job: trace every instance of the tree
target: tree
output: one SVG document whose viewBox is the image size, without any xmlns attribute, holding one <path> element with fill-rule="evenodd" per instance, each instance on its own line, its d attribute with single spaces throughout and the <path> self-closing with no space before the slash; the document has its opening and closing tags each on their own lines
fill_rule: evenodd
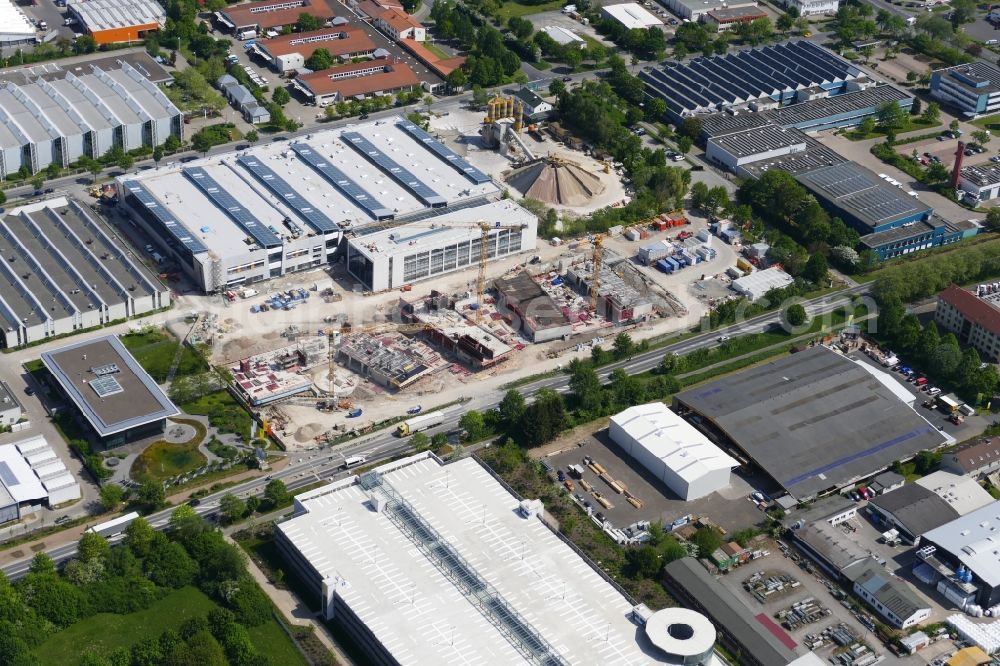
<svg viewBox="0 0 1000 666">
<path fill-rule="evenodd" d="M 424 432 L 415 432 L 410 438 L 410 442 L 416 452 L 426 451 L 430 446 L 430 439 Z"/>
<path fill-rule="evenodd" d="M 303 32 L 315 31 L 323 28 L 324 24 L 322 19 L 303 12 L 298 17 L 296 24 L 298 31 Z"/>
<path fill-rule="evenodd" d="M 599 416 L 603 411 L 603 388 L 596 372 L 592 366 L 575 358 L 569 365 L 570 377 L 568 384 L 575 398 L 581 412 L 591 416 Z"/>
<path fill-rule="evenodd" d="M 691 540 L 698 548 L 699 556 L 704 558 L 709 556 L 722 545 L 721 537 L 714 527 L 704 526 L 697 529 Z"/>
<path fill-rule="evenodd" d="M 102 508 L 106 511 L 113 511 L 119 506 L 123 499 L 124 495 L 124 489 L 116 483 L 107 483 L 101 487 L 99 493 L 100 501 Z"/>
<path fill-rule="evenodd" d="M 188 554 L 184 547 L 179 543 L 168 540 L 162 533 L 158 533 L 149 554 L 143 562 L 148 578 L 160 587 L 180 588 L 190 584 L 194 579 L 198 571 L 198 565 Z"/>
<path fill-rule="evenodd" d="M 913 102 L 911 105 L 910 112 L 911 116 L 917 116 L 921 115 L 922 104 L 919 98 L 914 98 Z"/>
<path fill-rule="evenodd" d="M 140 504 L 144 505 L 148 510 L 152 511 L 160 508 L 165 504 L 166 496 L 163 485 L 159 481 L 151 480 L 147 480 L 140 485 L 137 492 L 137 498 Z"/>
<path fill-rule="evenodd" d="M 691 139 L 687 136 L 683 136 L 678 139 L 677 144 L 677 150 L 683 154 L 687 154 L 691 150 L 693 143 Z"/>
<path fill-rule="evenodd" d="M 156 146 L 153 151 L 152 156 L 154 163 L 158 165 L 158 164 L 163 158 L 164 154 L 164 150 L 162 146 Z"/>
<path fill-rule="evenodd" d="M 682 359 L 672 352 L 666 352 L 659 363 L 656 370 L 658 374 L 670 375 L 679 369 Z"/>
<path fill-rule="evenodd" d="M 813 283 L 819 285 L 827 279 L 828 271 L 828 267 L 826 257 L 821 253 L 817 252 L 812 254 L 807 262 L 803 273 L 803 277 Z"/>
<path fill-rule="evenodd" d="M 866 117 L 860 124 L 858 129 L 861 134 L 866 135 L 870 135 L 875 131 L 876 127 L 876 120 L 872 117 Z"/>
<path fill-rule="evenodd" d="M 289 102 L 291 98 L 289 93 L 285 87 L 277 87 L 272 94 L 272 101 L 282 107 Z"/>
<path fill-rule="evenodd" d="M 133 554 L 138 558 L 143 558 L 147 556 L 151 549 L 156 532 L 145 519 L 139 518 L 130 523 L 126 529 L 124 543 Z"/>
<path fill-rule="evenodd" d="M 633 406 L 642 403 L 646 398 L 644 386 L 637 378 L 621 368 L 617 368 L 610 375 L 609 388 L 614 402 L 616 406 L 625 407 Z"/>
<path fill-rule="evenodd" d="M 984 147 L 990 142 L 991 138 L 991 133 L 987 130 L 981 129 L 972 132 L 971 136 L 974 140 L 979 146 Z"/>
<path fill-rule="evenodd" d="M 287 504 L 291 501 L 291 496 L 284 482 L 279 479 L 274 479 L 267 484 L 264 493 L 264 497 L 272 508 L 283 506 Z"/>
<path fill-rule="evenodd" d="M 915 471 L 922 476 L 929 474 L 940 463 L 941 455 L 927 450 L 920 450 L 914 459 L 915 465 Z"/>
<path fill-rule="evenodd" d="M 570 423 L 570 419 L 566 411 L 562 395 L 546 388 L 539 391 L 534 402 L 528 407 L 522 420 L 521 428 L 524 444 L 530 447 L 538 446 L 552 439 Z"/>
<path fill-rule="evenodd" d="M 250 130 L 245 134 L 245 138 L 248 143 L 253 144 L 259 141 L 259 135 L 257 130 Z"/>
<path fill-rule="evenodd" d="M 242 518 L 246 511 L 246 504 L 232 493 L 225 493 L 219 502 L 220 511 L 223 517 L 227 522 L 232 523 Z"/>
<path fill-rule="evenodd" d="M 448 444 L 448 436 L 444 433 L 438 432 L 440 433 L 436 433 L 432 436 L 430 446 L 433 451 L 438 452 Z"/>
<path fill-rule="evenodd" d="M 796 303 L 786 307 L 785 314 L 785 319 L 788 324 L 793 327 L 797 327 L 803 325 L 807 320 L 807 314 L 804 307 L 800 304 Z"/>
<path fill-rule="evenodd" d="M 957 131 L 960 127 L 960 123 L 957 119 L 953 119 L 949 124 L 949 129 L 953 132 Z"/>
<path fill-rule="evenodd" d="M 627 550 L 625 554 L 630 572 L 631 578 L 656 578 L 663 566 L 663 562 L 657 549 L 653 546 L 647 544 Z"/>
<path fill-rule="evenodd" d="M 905 114 L 900 106 L 895 102 L 886 102 L 876 106 L 875 116 L 877 125 L 884 130 L 896 130 L 900 129 L 906 125 L 906 119 Z"/>
<path fill-rule="evenodd" d="M 1000 230 L 1000 208 L 992 208 L 988 210 L 985 220 L 986 228 L 990 231 L 996 232 Z"/>
<path fill-rule="evenodd" d="M 452 71 L 446 78 L 447 85 L 452 92 L 456 92 L 462 90 L 468 84 L 468 79 L 465 72 L 460 68 L 459 68 Z"/>
<path fill-rule="evenodd" d="M 316 71 L 328 69 L 334 66 L 335 60 L 327 48 L 317 48 L 312 54 L 304 63 L 307 68 Z"/>
<path fill-rule="evenodd" d="M 936 102 L 930 102 L 924 109 L 921 115 L 921 120 L 929 124 L 937 124 L 940 119 L 940 105 Z"/>
<path fill-rule="evenodd" d="M 102 536 L 93 532 L 84 532 L 78 541 L 77 552 L 77 559 L 85 562 L 106 557 L 110 550 L 110 546 L 107 540 Z"/>
<path fill-rule="evenodd" d="M 6 203 L 7 199 L 6 195 L 1 189 L 0 191 L 0 205 Z"/>
<path fill-rule="evenodd" d="M 526 409 L 526 402 L 523 395 L 515 389 L 511 389 L 507 391 L 499 405 L 499 411 L 501 422 L 508 428 L 509 428 L 519 423 Z M 1000 209 L 996 209 L 998 213 L 1000 217 Z"/>
<path fill-rule="evenodd" d="M 634 353 L 635 345 L 630 336 L 627 333 L 623 332 L 616 336 L 613 342 L 613 353 L 616 359 L 620 360 L 629 357 Z"/>
<path fill-rule="evenodd" d="M 488 434 L 483 415 L 478 410 L 469 410 L 459 419 L 459 425 L 466 433 L 466 439 L 470 442 L 475 442 L 481 440 Z"/>
</svg>

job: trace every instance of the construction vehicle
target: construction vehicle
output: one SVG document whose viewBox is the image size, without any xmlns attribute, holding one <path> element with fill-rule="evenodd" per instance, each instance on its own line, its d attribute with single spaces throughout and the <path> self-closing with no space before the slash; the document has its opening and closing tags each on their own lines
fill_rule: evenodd
<svg viewBox="0 0 1000 666">
<path fill-rule="evenodd" d="M 434 427 L 441 424 L 444 419 L 444 413 L 440 411 L 435 411 L 429 413 L 420 415 L 402 422 L 397 428 L 397 435 L 400 437 L 405 437 L 414 433 Z"/>
<path fill-rule="evenodd" d="M 352 418 L 356 418 L 361 416 L 363 412 L 364 411 L 360 408 L 355 408 L 348 413 L 348 417 Z"/>
</svg>

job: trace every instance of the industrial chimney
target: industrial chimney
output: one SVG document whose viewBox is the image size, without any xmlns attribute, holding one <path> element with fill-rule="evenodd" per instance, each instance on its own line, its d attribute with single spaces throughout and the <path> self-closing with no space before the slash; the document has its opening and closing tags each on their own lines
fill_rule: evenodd
<svg viewBox="0 0 1000 666">
<path fill-rule="evenodd" d="M 957 190 L 960 179 L 960 174 L 964 157 L 965 143 L 959 140 L 956 151 L 954 167 L 950 183 L 953 190 Z"/>
</svg>

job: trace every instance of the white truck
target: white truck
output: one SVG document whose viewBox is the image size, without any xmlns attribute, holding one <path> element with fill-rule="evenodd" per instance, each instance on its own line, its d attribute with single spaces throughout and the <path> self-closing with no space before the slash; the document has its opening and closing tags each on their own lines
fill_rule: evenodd
<svg viewBox="0 0 1000 666">
<path fill-rule="evenodd" d="M 444 413 L 440 411 L 434 411 L 411 418 L 399 424 L 397 431 L 398 437 L 405 437 L 417 432 L 428 429 L 441 424 L 444 419 Z"/>
</svg>

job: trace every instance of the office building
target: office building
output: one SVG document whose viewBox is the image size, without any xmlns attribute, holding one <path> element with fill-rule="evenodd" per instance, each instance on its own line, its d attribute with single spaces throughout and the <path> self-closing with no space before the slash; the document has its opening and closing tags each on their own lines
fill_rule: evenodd
<svg viewBox="0 0 1000 666">
<path fill-rule="evenodd" d="M 741 23 L 748 23 L 758 19 L 769 19 L 769 15 L 758 7 L 750 6 L 725 7 L 708 11 L 703 14 L 701 18 L 706 25 L 717 32 L 736 31 Z"/>
<path fill-rule="evenodd" d="M 4 426 L 9 427 L 15 424 L 21 419 L 23 412 L 22 406 L 8 384 L 0 380 L 0 426 Z"/>
<path fill-rule="evenodd" d="M 446 464 L 427 451 L 330 484 L 296 496 L 292 517 L 276 525 L 276 545 L 311 596 L 320 602 L 320 615 L 346 633 L 375 664 L 483 663 L 618 666 L 671 663 L 662 649 L 679 648 L 662 640 L 660 619 L 643 632 L 642 608 L 626 597 L 537 515 L 543 509 L 539 500 L 519 500 L 474 459 L 467 458 Z M 683 652 L 702 654 L 711 641 L 699 622 L 698 643 L 687 643 Z"/>
<path fill-rule="evenodd" d="M 862 361 L 856 361 L 824 346 L 816 346 L 787 357 L 731 375 L 675 395 L 675 411 L 699 415 L 698 426 L 726 445 L 733 444 L 789 494 L 800 501 L 839 490 L 890 467 L 892 461 L 908 459 L 921 450 L 934 450 L 952 440 L 914 410 L 914 395 L 899 384 L 897 378 Z"/>
<path fill-rule="evenodd" d="M 77 19 L 79 26 L 99 44 L 108 44 L 141 42 L 149 32 L 156 31 L 164 27 L 166 19 L 166 13 L 162 5 L 155 0 L 66 0 L 66 9 L 69 16 Z"/>
<path fill-rule="evenodd" d="M 325 265 L 335 258 L 344 231 L 355 234 L 348 252 L 349 268 L 363 284 L 400 286 L 421 275 L 430 276 L 470 264 L 468 254 L 455 255 L 450 267 L 425 255 L 444 230 L 428 228 L 438 214 L 467 224 L 485 220 L 521 221 L 530 227 L 522 234 L 505 228 L 496 234 L 500 256 L 534 247 L 535 217 L 509 201 L 488 204 L 500 191 L 490 178 L 411 122 L 402 118 L 390 118 L 332 130 L 321 130 L 291 142 L 274 142 L 198 161 L 120 177 L 116 181 L 125 208 L 163 254 L 176 262 L 201 290 L 209 292 Z M 422 219 L 425 254 L 417 257 L 410 246 L 390 241 L 392 225 Z M 391 276 L 388 267 L 389 257 L 414 254 L 414 266 L 394 264 Z"/>
<path fill-rule="evenodd" d="M 870 558 L 864 562 L 850 567 L 846 572 L 853 584 L 853 592 L 893 627 L 904 630 L 926 621 L 932 615 L 929 603 L 920 598 L 905 582 L 891 574 L 884 568 Z"/>
<path fill-rule="evenodd" d="M 316 50 L 323 48 L 336 60 L 348 60 L 372 55 L 377 47 L 362 27 L 341 24 L 337 26 L 314 31 L 294 33 L 256 42 L 250 48 L 268 62 L 271 69 L 281 74 L 301 69 Z"/>
<path fill-rule="evenodd" d="M 293 86 L 309 100 L 321 107 L 352 99 L 390 95 L 403 91 L 410 91 L 420 86 L 419 78 L 406 63 L 387 57 L 383 57 L 345 65 L 296 76 L 293 80 Z"/>
<path fill-rule="evenodd" d="M 108 448 L 160 435 L 165 431 L 166 419 L 180 413 L 162 390 L 116 337 L 109 335 L 68 345 L 41 354 L 41 360 L 52 376 L 63 397 L 71 406 L 81 423 L 103 447 Z"/>
<path fill-rule="evenodd" d="M 215 20 L 223 27 L 242 40 L 251 33 L 255 36 L 262 35 L 265 30 L 278 30 L 296 24 L 301 15 L 305 14 L 324 21 L 334 18 L 334 13 L 324 0 L 261 0 L 263 1 L 235 4 L 214 13 Z"/>
<path fill-rule="evenodd" d="M 961 445 L 943 455 L 940 465 L 941 470 L 963 475 L 978 480 L 1000 470 L 1000 438 L 992 437 L 978 440 Z"/>
<path fill-rule="evenodd" d="M 979 201 L 985 201 L 997 198 L 1000 194 L 1000 168 L 991 164 L 985 164 L 974 166 L 965 166 L 960 170 L 959 183 L 959 189 L 970 194 Z"/>
<path fill-rule="evenodd" d="M 135 257 L 112 240 L 110 230 L 87 209 L 73 200 L 58 198 L 34 203 L 7 211 L 0 226 L 0 342 L 0 348 L 15 347 L 145 314 L 169 306 L 171 293 Z"/>
<path fill-rule="evenodd" d="M 704 435 L 660 401 L 631 407 L 611 417 L 609 425 L 609 435 L 616 444 L 683 500 L 691 500 L 700 498 L 729 486 L 731 470 L 739 463 L 724 452 Z"/>
<path fill-rule="evenodd" d="M 1000 109 L 1000 69 L 990 63 L 982 61 L 977 61 L 936 70 L 932 74 L 930 87 L 931 97 L 959 111 L 962 116 L 969 118 L 997 113 Z"/>
<path fill-rule="evenodd" d="M 954 333 L 961 343 L 970 345 L 976 349 L 982 359 L 989 362 L 997 362 L 1000 358 L 1000 286 L 996 282 L 976 286 L 975 294 L 956 285 L 951 285 L 939 294 L 935 314 L 935 322 L 943 329 Z"/>
<path fill-rule="evenodd" d="M 705 15 L 709 12 L 731 8 L 740 9 L 757 6 L 757 2 L 753 0 L 665 0 L 664 5 L 680 18 L 695 21 L 704 20 Z"/>
</svg>

